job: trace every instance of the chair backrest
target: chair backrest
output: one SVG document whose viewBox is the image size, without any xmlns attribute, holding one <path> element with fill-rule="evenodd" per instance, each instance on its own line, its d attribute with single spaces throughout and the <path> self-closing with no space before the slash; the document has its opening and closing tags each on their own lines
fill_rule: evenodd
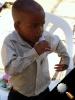
<svg viewBox="0 0 75 100">
<path fill-rule="evenodd" d="M 74 68 L 73 65 L 73 45 L 72 38 L 73 32 L 71 28 L 67 22 L 63 19 L 53 14 L 47 13 L 46 11 L 45 23 L 46 21 L 44 28 L 45 26 L 45 30 L 52 34 L 53 33 L 59 28 L 63 31 L 66 39 L 66 41 L 65 41 L 67 45 L 67 50 L 70 57 L 70 62 L 68 70 L 66 70 L 66 74 L 63 76 L 63 74 L 65 73 L 61 72 L 63 73 L 58 72 L 54 72 L 54 74 L 52 78 L 52 80 L 49 86 L 50 91 L 52 91 L 54 88 L 65 76 L 66 75 Z M 47 30 L 47 28 L 51 22 L 52 26 Z M 58 79 L 57 78 L 59 75 L 60 77 Z M 61 78 L 62 75 L 63 77 Z M 60 34 L 59 32 L 58 34 Z M 51 62 L 52 64 L 52 61 Z"/>
<path fill-rule="evenodd" d="M 72 69 L 73 67 L 73 58 L 72 60 L 73 56 L 73 50 L 72 52 L 73 48 L 73 39 L 72 41 L 73 32 L 69 24 L 63 19 L 53 14 L 48 13 L 46 11 L 45 15 L 46 17 L 45 18 L 45 22 L 46 22 L 44 27 L 45 27 L 46 32 L 47 30 L 46 30 L 48 25 L 50 24 L 48 23 L 52 23 L 53 24 L 51 28 L 48 30 L 50 34 L 51 33 L 52 34 L 53 33 L 59 28 L 63 31 L 66 38 L 67 50 L 69 54 L 70 58 L 70 62 L 69 69 Z M 58 34 L 60 34 L 59 32 Z"/>
</svg>

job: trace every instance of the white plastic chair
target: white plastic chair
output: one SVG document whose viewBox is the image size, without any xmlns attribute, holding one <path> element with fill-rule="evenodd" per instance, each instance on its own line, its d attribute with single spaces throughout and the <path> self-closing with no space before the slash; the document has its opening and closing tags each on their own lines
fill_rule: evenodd
<svg viewBox="0 0 75 100">
<path fill-rule="evenodd" d="M 44 26 L 46 31 L 50 31 L 48 32 L 52 34 L 59 28 L 63 31 L 66 38 L 66 41 L 65 39 L 67 46 L 67 50 L 69 54 L 70 58 L 70 62 L 68 70 L 67 69 L 66 74 L 73 69 L 73 50 L 72 52 L 73 48 L 73 44 L 72 39 L 73 32 L 71 28 L 67 22 L 63 19 L 53 14 L 48 13 L 46 12 L 45 22 L 45 26 Z M 53 83 L 51 84 L 50 82 L 50 90 L 51 90 L 62 80 L 55 80 L 51 82 Z M 51 26 L 53 27 L 49 27 L 51 28 L 47 30 L 47 28 L 50 23 L 54 24 Z M 56 75 L 58 73 L 53 74 L 55 75 L 54 77 L 56 78 Z M 59 34 L 59 33 L 58 32 L 58 34 Z M 53 84 L 54 84 L 54 85 L 53 86 Z"/>
</svg>

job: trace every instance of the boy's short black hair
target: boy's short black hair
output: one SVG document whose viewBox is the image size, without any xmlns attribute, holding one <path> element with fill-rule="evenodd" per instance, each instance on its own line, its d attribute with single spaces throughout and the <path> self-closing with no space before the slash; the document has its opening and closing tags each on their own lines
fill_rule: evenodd
<svg viewBox="0 0 75 100">
<path fill-rule="evenodd" d="M 33 13 L 34 11 L 38 11 L 42 10 L 44 13 L 44 11 L 41 5 L 35 1 L 33 0 L 16 0 L 13 5 L 12 8 L 12 15 L 15 22 L 16 18 L 16 15 L 20 13 L 18 12 L 24 12 L 24 13 L 26 12 L 29 13 L 27 12 L 31 13 L 29 12 Z"/>
<path fill-rule="evenodd" d="M 38 10 L 42 9 L 41 5 L 36 2 L 37 1 L 31 0 L 16 0 L 13 5 L 13 8 L 21 10 L 25 10 L 29 8 L 33 9 L 35 6 L 35 9 L 40 9 Z"/>
</svg>

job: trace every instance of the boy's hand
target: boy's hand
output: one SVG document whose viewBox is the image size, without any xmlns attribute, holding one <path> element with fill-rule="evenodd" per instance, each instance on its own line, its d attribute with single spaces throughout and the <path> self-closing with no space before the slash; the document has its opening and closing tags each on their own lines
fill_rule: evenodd
<svg viewBox="0 0 75 100">
<path fill-rule="evenodd" d="M 63 71 L 67 69 L 68 67 L 68 65 L 64 64 L 57 64 L 54 66 L 58 66 L 53 68 L 57 69 L 55 70 L 58 71 Z"/>
<path fill-rule="evenodd" d="M 49 50 L 51 49 L 47 41 L 43 40 L 38 42 L 34 45 L 34 49 L 38 52 L 37 53 L 40 55 L 45 52 L 47 51 L 51 51 Z"/>
</svg>

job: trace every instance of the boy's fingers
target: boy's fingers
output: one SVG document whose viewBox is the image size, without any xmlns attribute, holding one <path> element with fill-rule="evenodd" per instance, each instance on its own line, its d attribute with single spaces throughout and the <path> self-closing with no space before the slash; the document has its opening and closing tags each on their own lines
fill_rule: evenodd
<svg viewBox="0 0 75 100">
<path fill-rule="evenodd" d="M 54 67 L 55 71 L 63 71 L 63 68 L 61 67 L 55 67 L 55 69 Z"/>
<path fill-rule="evenodd" d="M 58 66 L 53 68 L 57 71 L 62 71 L 67 69 L 68 67 L 68 65 L 66 65 L 57 64 Z"/>
<path fill-rule="evenodd" d="M 55 66 L 63 66 L 65 64 L 55 64 Z"/>
</svg>

